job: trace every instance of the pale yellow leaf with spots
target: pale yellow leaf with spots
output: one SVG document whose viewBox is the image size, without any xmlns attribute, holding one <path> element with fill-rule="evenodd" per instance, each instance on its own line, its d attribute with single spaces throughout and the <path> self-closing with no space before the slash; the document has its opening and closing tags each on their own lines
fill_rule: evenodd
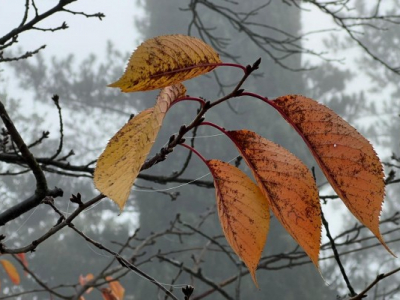
<svg viewBox="0 0 400 300">
<path fill-rule="evenodd" d="M 228 131 L 228 135 L 236 145 L 242 156 L 250 168 L 263 193 L 267 199 L 273 212 L 276 217 L 284 227 L 304 250 L 314 264 L 318 267 L 318 259 L 320 247 L 321 235 L 321 212 L 318 191 L 313 176 L 307 167 L 295 156 L 284 148 L 260 136 L 254 132 L 246 130 L 240 130 L 236 131 Z"/>
<path fill-rule="evenodd" d="M 241 258 L 249 270 L 254 282 L 257 286 L 256 276 L 255 272 L 263 250 L 266 241 L 269 228 L 270 215 L 267 201 L 258 187 L 247 175 L 237 168 L 227 163 L 217 160 L 209 160 L 207 164 L 214 179 L 214 184 L 216 192 L 218 214 L 224 234 L 228 242 L 237 255 Z"/>
<path fill-rule="evenodd" d="M 145 161 L 156 138 L 165 115 L 171 104 L 175 100 L 184 96 L 186 92 L 185 87 L 181 84 L 177 84 L 163 89 L 158 96 L 156 105 L 140 113 L 133 118 L 116 133 L 109 142 L 106 148 L 97 161 L 97 165 L 94 174 L 94 182 L 97 189 L 102 193 L 114 201 L 122 210 L 128 198 L 131 188 Z"/>
<path fill-rule="evenodd" d="M 122 92 L 129 92 L 153 90 L 176 84 L 209 72 L 218 66 L 215 65 L 222 62 L 214 49 L 199 39 L 192 37 L 179 34 L 156 37 L 148 40 L 141 44 L 133 53 L 126 68 L 125 72 L 119 80 L 108 86 L 120 88 Z"/>
</svg>

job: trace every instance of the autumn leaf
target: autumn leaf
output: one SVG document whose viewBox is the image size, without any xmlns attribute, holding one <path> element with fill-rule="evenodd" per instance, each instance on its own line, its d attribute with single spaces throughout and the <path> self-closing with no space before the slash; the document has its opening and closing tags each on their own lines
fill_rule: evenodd
<svg viewBox="0 0 400 300">
<path fill-rule="evenodd" d="M 185 87 L 181 84 L 177 84 L 163 89 L 158 96 L 156 105 L 140 113 L 133 118 L 116 133 L 109 142 L 106 148 L 97 161 L 97 165 L 94 174 L 94 182 L 97 189 L 102 193 L 114 201 L 119 207 L 122 210 L 126 202 L 133 184 L 156 138 L 164 117 L 172 102 L 177 99 L 185 95 L 186 91 Z"/>
<path fill-rule="evenodd" d="M 20 277 L 18 272 L 14 265 L 9 261 L 7 260 L 0 260 L 0 262 L 5 270 L 7 274 L 11 280 L 15 285 L 19 285 L 20 281 Z"/>
<path fill-rule="evenodd" d="M 85 286 L 89 281 L 93 280 L 94 276 L 92 273 L 90 273 L 85 276 L 80 275 L 79 280 L 79 282 L 81 286 Z M 91 287 L 86 290 L 86 293 L 90 293 L 93 289 L 93 287 Z"/>
<path fill-rule="evenodd" d="M 123 299 L 119 299 L 112 290 L 111 288 L 103 288 L 100 290 L 102 294 L 104 300 L 121 300 Z"/>
<path fill-rule="evenodd" d="M 18 257 L 18 258 L 27 269 L 28 265 L 28 264 L 25 253 L 19 253 L 15 255 Z M 26 277 L 28 274 L 25 270 L 24 273 Z"/>
<path fill-rule="evenodd" d="M 255 284 L 257 284 L 255 272 L 263 250 L 266 241 L 269 228 L 269 210 L 267 202 L 257 185 L 245 174 L 237 168 L 227 163 L 216 160 L 209 160 L 207 164 L 213 176 L 216 193 L 218 215 L 222 226 L 223 231 L 228 242 L 237 255 L 241 258 L 249 270 Z"/>
<path fill-rule="evenodd" d="M 296 157 L 286 149 L 266 139 L 251 131 L 245 130 L 228 131 L 228 135 L 236 145 L 242 156 L 250 168 L 263 193 L 267 199 L 274 214 L 284 227 L 304 250 L 310 258 L 314 264 L 318 267 L 318 258 L 320 246 L 321 232 L 321 222 L 319 197 L 316 185 L 312 175 L 308 168 Z"/>
<path fill-rule="evenodd" d="M 385 194 L 384 190 L 385 186 L 382 164 L 370 143 L 350 125 L 334 112 L 325 106 L 311 99 L 298 95 L 289 95 L 278 98 L 271 103 L 302 137 L 310 149 L 321 169 L 337 194 L 357 219 L 371 230 L 388 251 L 393 254 L 384 242 L 379 229 L 379 218 Z"/>
<path fill-rule="evenodd" d="M 115 295 L 117 296 L 119 300 L 122 300 L 124 296 L 125 290 L 123 286 L 121 285 L 119 281 L 115 281 L 111 276 L 107 276 L 106 279 L 109 283 L 110 288 Z"/>
<path fill-rule="evenodd" d="M 25 253 L 19 253 L 15 255 L 21 260 L 21 261 L 25 267 L 28 267 L 28 262 L 27 262 Z"/>
<path fill-rule="evenodd" d="M 133 53 L 126 68 L 125 72 L 119 80 L 108 86 L 120 88 L 122 92 L 129 92 L 153 90 L 166 87 L 193 78 L 211 71 L 216 68 L 216 64 L 221 63 L 219 56 L 211 47 L 202 41 L 196 38 L 184 35 L 176 34 L 156 37 L 148 40 L 141 44 Z"/>
</svg>

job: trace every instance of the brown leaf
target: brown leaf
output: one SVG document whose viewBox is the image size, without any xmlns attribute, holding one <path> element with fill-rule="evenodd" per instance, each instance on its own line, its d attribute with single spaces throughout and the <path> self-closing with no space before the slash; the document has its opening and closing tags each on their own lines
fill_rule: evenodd
<svg viewBox="0 0 400 300">
<path fill-rule="evenodd" d="M 128 198 L 132 186 L 156 138 L 162 123 L 164 117 L 172 102 L 177 99 L 185 95 L 186 91 L 185 87 L 181 84 L 177 84 L 163 89 L 158 97 L 156 105 L 152 108 L 143 111 L 133 118 L 118 131 L 109 142 L 106 148 L 97 161 L 97 165 L 94 174 L 94 183 L 99 191 L 114 201 L 122 210 Z"/>
<path fill-rule="evenodd" d="M 275 99 L 273 103 L 282 115 L 296 130 L 302 137 L 310 149 L 320 167 L 335 191 L 356 218 L 363 224 L 369 228 L 390 253 L 392 253 L 384 242 L 379 229 L 379 218 L 384 198 L 384 177 L 382 165 L 371 144 L 350 125 L 334 112 L 325 106 L 311 99 L 298 95 L 289 95 Z"/>
<path fill-rule="evenodd" d="M 321 236 L 321 227 L 320 206 L 317 188 L 313 176 L 307 167 L 296 157 L 286 149 L 266 139 L 251 131 L 245 130 L 229 131 L 228 135 L 236 145 L 242 156 L 250 168 L 263 193 L 267 199 L 274 214 L 284 227 L 292 236 L 304 250 L 317 267 Z"/>
<path fill-rule="evenodd" d="M 267 202 L 260 190 L 247 175 L 237 168 L 227 163 L 216 160 L 209 160 L 207 164 L 214 178 L 214 183 L 216 191 L 217 205 L 218 213 L 225 237 L 230 245 L 237 255 L 241 258 L 248 268 L 255 284 L 257 285 L 255 272 L 263 250 L 266 241 L 269 228 L 269 210 Z"/>
<path fill-rule="evenodd" d="M 202 41 L 196 38 L 179 34 L 155 37 L 146 41 L 137 48 L 133 53 L 123 76 L 117 81 L 109 85 L 109 87 L 119 87 L 122 92 L 129 92 L 153 90 L 166 87 L 198 76 L 204 74 L 213 70 L 217 66 L 209 64 L 221 63 L 219 56 L 211 47 Z"/>
</svg>

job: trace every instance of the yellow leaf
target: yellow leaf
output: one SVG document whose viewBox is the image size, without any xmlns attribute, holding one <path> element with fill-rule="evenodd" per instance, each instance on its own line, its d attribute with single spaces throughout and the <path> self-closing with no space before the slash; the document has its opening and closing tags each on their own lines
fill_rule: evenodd
<svg viewBox="0 0 400 300">
<path fill-rule="evenodd" d="M 119 281 L 114 281 L 112 277 L 111 276 L 107 276 L 106 279 L 107 281 L 111 281 L 109 283 L 109 285 L 113 293 L 117 296 L 119 300 L 123 300 L 124 295 L 125 291 L 124 287 L 121 285 Z"/>
<path fill-rule="evenodd" d="M 320 248 L 321 232 L 321 225 L 320 206 L 318 192 L 313 176 L 306 166 L 296 157 L 286 149 L 264 138 L 253 132 L 246 130 L 241 130 L 237 131 L 229 131 L 228 135 L 236 145 L 251 170 L 263 193 L 267 199 L 274 214 L 284 227 L 304 250 L 310 258 L 314 264 L 318 267 L 318 257 Z"/>
<path fill-rule="evenodd" d="M 325 106 L 311 99 L 298 95 L 287 95 L 272 101 L 282 115 L 300 134 L 312 152 L 318 164 L 335 191 L 356 218 L 363 224 L 368 227 L 389 252 L 393 254 L 385 243 L 379 229 L 379 218 L 385 194 L 384 190 L 385 186 L 382 165 L 371 144 L 349 124 L 334 112 Z"/>
<path fill-rule="evenodd" d="M 257 285 L 255 272 L 264 247 L 269 229 L 269 210 L 267 202 L 261 191 L 251 179 L 239 169 L 227 163 L 216 160 L 209 160 L 207 164 L 214 178 L 214 183 L 216 191 L 217 205 L 218 213 L 224 234 L 228 242 L 237 255 L 241 258 L 249 270 L 255 284 Z"/>
<path fill-rule="evenodd" d="M 116 133 L 109 142 L 106 148 L 97 161 L 97 165 L 94 174 L 94 183 L 99 191 L 114 201 L 119 207 L 122 210 L 126 202 L 133 184 L 156 138 L 164 117 L 172 102 L 177 99 L 185 95 L 186 91 L 185 87 L 181 84 L 177 84 L 163 89 L 158 96 L 156 105 L 149 109 L 143 111 L 133 118 Z"/>
<path fill-rule="evenodd" d="M 119 80 L 108 86 L 120 88 L 122 92 L 129 92 L 153 90 L 166 87 L 193 78 L 211 71 L 217 67 L 212 64 L 221 63 L 219 56 L 211 47 L 202 41 L 193 37 L 177 34 L 156 37 L 148 40 L 141 44 L 133 53 L 130 59 L 124 74 Z"/>
<path fill-rule="evenodd" d="M 0 260 L 0 262 L 5 270 L 7 274 L 11 280 L 15 285 L 19 285 L 20 281 L 20 277 L 18 272 L 14 265 L 10 262 L 7 260 Z"/>
</svg>

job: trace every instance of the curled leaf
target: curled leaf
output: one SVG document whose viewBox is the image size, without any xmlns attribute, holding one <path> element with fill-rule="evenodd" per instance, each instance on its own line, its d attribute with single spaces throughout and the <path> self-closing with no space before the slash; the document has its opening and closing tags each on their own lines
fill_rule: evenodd
<svg viewBox="0 0 400 300">
<path fill-rule="evenodd" d="M 318 267 L 318 257 L 320 248 L 321 232 L 321 227 L 320 206 L 317 188 L 313 176 L 307 167 L 296 157 L 286 149 L 266 139 L 251 131 L 245 130 L 229 131 L 228 135 L 236 145 L 242 156 L 250 168 L 263 193 L 267 199 L 274 214 L 284 227 L 304 250 L 310 258 L 314 264 Z"/>
<path fill-rule="evenodd" d="M 385 186 L 382 164 L 372 146 L 356 129 L 327 107 L 311 99 L 298 95 L 287 95 L 272 101 L 274 106 L 302 137 L 310 149 L 321 169 L 335 191 L 355 217 L 371 231 L 386 248 L 389 252 L 393 254 L 385 243 L 379 229 L 379 218 L 385 194 L 384 190 Z"/>
<path fill-rule="evenodd" d="M 216 68 L 216 64 L 221 62 L 218 54 L 208 45 L 202 41 L 196 38 L 179 34 L 156 37 L 148 40 L 141 44 L 133 53 L 126 68 L 125 72 L 119 80 L 109 85 L 109 87 L 119 87 L 122 92 L 129 92 L 153 90 L 179 83 L 206 73 Z"/>
<path fill-rule="evenodd" d="M 15 285 L 19 285 L 20 283 L 20 277 L 18 272 L 14 265 L 10 262 L 10 261 L 2 259 L 4 260 L 0 260 L 0 262 L 2 265 L 7 274 L 11 280 Z"/>
<path fill-rule="evenodd" d="M 132 186 L 156 138 L 165 115 L 171 104 L 175 100 L 185 95 L 186 91 L 185 87 L 181 84 L 177 84 L 163 89 L 158 96 L 156 105 L 140 113 L 133 118 L 116 133 L 109 142 L 106 148 L 97 161 L 97 165 L 94 174 L 94 182 L 97 189 L 116 203 L 122 211 L 128 197 Z"/>
<path fill-rule="evenodd" d="M 228 242 L 237 255 L 241 258 L 249 270 L 255 284 L 257 285 L 255 272 L 264 247 L 269 229 L 269 210 L 267 202 L 260 190 L 247 175 L 237 168 L 227 163 L 217 160 L 209 160 L 207 164 L 212 174 L 216 191 L 217 207 L 219 218 L 226 238 Z"/>
</svg>

